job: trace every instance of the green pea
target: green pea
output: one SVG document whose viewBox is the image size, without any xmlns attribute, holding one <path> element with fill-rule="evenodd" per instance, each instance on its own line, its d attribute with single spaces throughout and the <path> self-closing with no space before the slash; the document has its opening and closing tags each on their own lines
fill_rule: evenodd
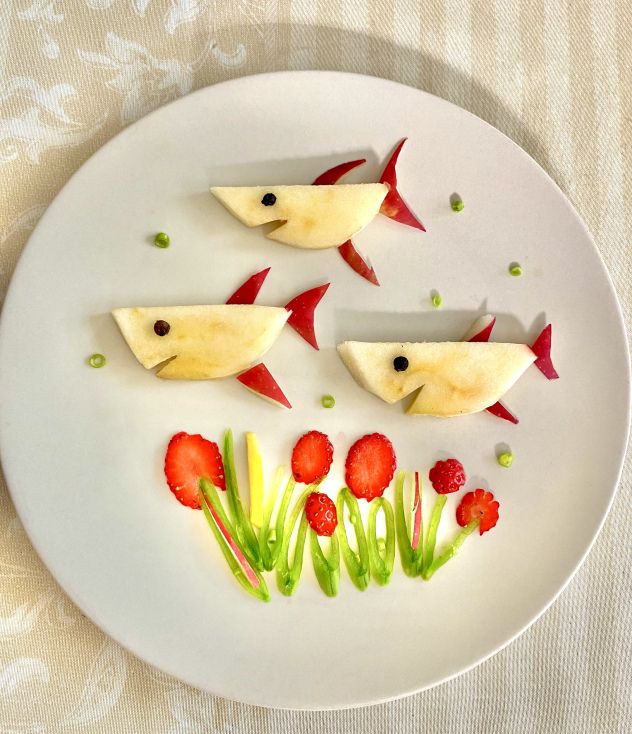
<svg viewBox="0 0 632 734">
<path fill-rule="evenodd" d="M 170 239 L 169 235 L 163 232 L 160 232 L 155 235 L 154 242 L 155 246 L 164 249 L 169 247 L 170 243 Z"/>
<path fill-rule="evenodd" d="M 335 405 L 335 399 L 332 395 L 328 394 L 322 397 L 321 402 L 323 408 L 332 409 Z"/>
<path fill-rule="evenodd" d="M 99 353 L 95 353 L 90 356 L 88 361 L 90 366 L 94 368 L 100 368 L 106 365 L 106 359 L 104 355 Z"/>
<path fill-rule="evenodd" d="M 506 468 L 511 468 L 513 461 L 513 454 L 510 452 L 502 452 L 497 458 L 498 463 L 502 466 Z"/>
</svg>

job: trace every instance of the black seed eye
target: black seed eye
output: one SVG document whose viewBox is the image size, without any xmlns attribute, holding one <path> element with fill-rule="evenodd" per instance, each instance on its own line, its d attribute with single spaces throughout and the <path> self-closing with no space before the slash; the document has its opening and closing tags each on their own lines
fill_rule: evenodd
<svg viewBox="0 0 632 734">
<path fill-rule="evenodd" d="M 408 369 L 409 363 L 408 359 L 404 356 L 399 355 L 393 361 L 393 366 L 395 371 L 402 372 Z"/>
<path fill-rule="evenodd" d="M 272 193 L 266 193 L 263 197 L 261 201 L 261 203 L 265 206 L 271 206 L 275 204 L 277 199 L 276 200 L 276 196 Z"/>
<path fill-rule="evenodd" d="M 154 332 L 159 336 L 164 336 L 168 334 L 170 330 L 170 324 L 163 320 L 157 320 L 154 324 Z"/>
</svg>

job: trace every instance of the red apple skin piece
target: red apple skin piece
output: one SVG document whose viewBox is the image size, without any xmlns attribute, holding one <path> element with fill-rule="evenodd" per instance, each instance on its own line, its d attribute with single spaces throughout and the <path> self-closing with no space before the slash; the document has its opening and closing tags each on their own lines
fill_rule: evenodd
<svg viewBox="0 0 632 734">
<path fill-rule="evenodd" d="M 290 316 L 287 323 L 315 349 L 319 349 L 316 338 L 314 323 L 314 314 L 316 307 L 323 297 L 329 287 L 328 283 L 303 292 L 297 296 L 285 305 L 285 309 L 291 312 Z"/>
<path fill-rule="evenodd" d="M 367 263 L 356 249 L 351 240 L 349 240 L 338 247 L 338 251 L 347 264 L 358 274 L 374 285 L 379 286 L 380 284 L 374 269 Z"/>
<path fill-rule="evenodd" d="M 411 542 L 411 546 L 414 551 L 418 549 L 421 537 L 422 513 L 419 472 L 415 472 L 415 487 L 413 512 L 413 533 Z"/>
<path fill-rule="evenodd" d="M 256 273 L 246 280 L 230 297 L 226 302 L 228 304 L 234 304 L 249 305 L 254 303 L 257 296 L 271 268 L 269 267 L 257 273 Z"/>
<path fill-rule="evenodd" d="M 536 356 L 535 366 L 544 374 L 547 379 L 551 380 L 558 379 L 559 376 L 552 362 L 551 355 L 552 329 L 551 324 L 548 324 L 542 331 L 534 343 L 531 348 Z"/>
<path fill-rule="evenodd" d="M 288 409 L 293 407 L 268 369 L 263 363 L 259 363 L 245 372 L 236 377 L 237 380 L 252 391 L 261 395 Z"/>
<path fill-rule="evenodd" d="M 424 226 L 411 211 L 401 197 L 397 189 L 397 183 L 396 164 L 402 148 L 407 139 L 405 137 L 398 145 L 386 165 L 380 178 L 380 183 L 386 183 L 389 187 L 389 191 L 384 200 L 381 207 L 380 212 L 386 216 L 394 220 L 425 232 L 426 230 Z"/>
<path fill-rule="evenodd" d="M 342 257 L 355 272 L 376 286 L 380 285 L 374 270 L 363 258 L 355 247 L 350 239 L 338 247 L 338 249 Z M 326 171 L 314 180 L 313 185 L 333 185 L 339 181 L 342 177 L 355 168 L 365 163 L 367 159 L 360 159 L 340 164 Z"/>
<path fill-rule="evenodd" d="M 508 409 L 499 402 L 496 402 L 495 404 L 487 408 L 486 411 L 495 416 L 502 419 L 517 425 L 519 422 L 518 418 L 511 413 Z"/>
<path fill-rule="evenodd" d="M 468 342 L 488 342 L 489 340 L 496 321 L 496 317 L 492 317 L 488 324 L 479 332 L 474 335 L 468 339 Z"/>
<path fill-rule="evenodd" d="M 324 172 L 314 180 L 312 185 L 332 185 L 338 182 L 340 178 L 341 178 L 352 170 L 361 165 L 366 163 L 366 159 L 360 159 L 346 162 L 333 167 Z"/>
</svg>

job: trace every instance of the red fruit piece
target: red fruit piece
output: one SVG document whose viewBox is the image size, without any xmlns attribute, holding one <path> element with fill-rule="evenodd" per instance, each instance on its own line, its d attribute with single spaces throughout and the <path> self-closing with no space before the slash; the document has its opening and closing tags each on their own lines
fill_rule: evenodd
<svg viewBox="0 0 632 734">
<path fill-rule="evenodd" d="M 236 379 L 240 382 L 247 388 L 268 400 L 290 409 L 292 406 L 274 378 L 264 364 L 260 363 L 239 375 Z"/>
<path fill-rule="evenodd" d="M 463 338 L 463 341 L 474 342 L 488 342 L 496 321 L 496 316 L 486 315 L 476 320 L 469 330 Z"/>
<path fill-rule="evenodd" d="M 463 466 L 457 459 L 452 458 L 444 461 L 437 461 L 429 473 L 429 477 L 433 487 L 438 494 L 448 494 L 458 491 L 465 484 L 466 478 Z"/>
<path fill-rule="evenodd" d="M 474 520 L 478 518 L 480 519 L 479 531 L 480 535 L 494 527 L 498 521 L 499 513 L 499 503 L 494 500 L 494 495 L 480 488 L 470 492 L 464 495 L 456 511 L 456 518 L 459 525 L 464 527 Z"/>
<path fill-rule="evenodd" d="M 519 422 L 518 418 L 511 413 L 502 403 L 496 402 L 495 404 L 487 408 L 486 411 L 495 416 L 508 421 L 514 424 L 518 424 Z"/>
<path fill-rule="evenodd" d="M 386 216 L 399 222 L 421 230 L 426 231 L 424 226 L 410 210 L 401 197 L 397 189 L 397 182 L 396 165 L 400 152 L 407 138 L 404 138 L 398 145 L 386 165 L 380 178 L 380 183 L 384 183 L 388 185 L 390 189 L 381 206 L 380 212 Z"/>
<path fill-rule="evenodd" d="M 302 436 L 297 442 L 293 450 L 291 464 L 294 478 L 297 482 L 310 484 L 320 481 L 328 474 L 333 458 L 333 447 L 328 437 L 323 433 L 316 431 L 310 431 Z"/>
<path fill-rule="evenodd" d="M 381 496 L 392 480 L 396 467 L 396 456 L 390 440 L 382 434 L 375 433 L 364 436 L 354 443 L 348 453 L 345 467 L 346 471 L 345 478 L 347 485 L 356 498 L 370 501 L 377 497 Z"/>
<path fill-rule="evenodd" d="M 339 246 L 338 250 L 345 262 L 358 274 L 376 286 L 380 285 L 373 267 L 367 263 L 356 249 L 351 240 L 348 241 Z"/>
<path fill-rule="evenodd" d="M 334 532 L 338 523 L 336 507 L 332 499 L 324 493 L 314 492 L 307 498 L 305 506 L 305 512 L 307 520 L 311 528 L 320 536 L 331 536 Z"/>
<path fill-rule="evenodd" d="M 549 323 L 542 331 L 534 343 L 531 348 L 537 358 L 534 364 L 549 380 L 558 379 L 559 377 L 552 362 L 551 355 L 552 327 Z"/>
<path fill-rule="evenodd" d="M 314 323 L 314 313 L 317 306 L 323 297 L 329 287 L 329 283 L 313 288 L 300 294 L 285 305 L 285 309 L 291 312 L 290 316 L 287 323 L 312 346 L 317 350 L 319 349 L 316 338 Z"/>
<path fill-rule="evenodd" d="M 184 432 L 179 432 L 172 437 L 169 443 L 165 457 L 164 470 L 169 487 L 176 497 L 182 504 L 194 509 L 200 509 L 198 481 L 203 477 L 209 479 L 218 488 L 225 490 L 225 481 L 224 468 L 220 452 L 216 443 L 206 440 L 200 434 L 191 435 Z"/>
<path fill-rule="evenodd" d="M 253 275 L 240 286 L 230 297 L 226 303 L 229 304 L 253 304 L 271 268 L 269 267 Z"/>
<path fill-rule="evenodd" d="M 324 172 L 313 181 L 313 185 L 332 185 L 349 172 L 355 168 L 365 163 L 367 159 L 358 159 L 340 164 L 329 169 Z"/>
</svg>

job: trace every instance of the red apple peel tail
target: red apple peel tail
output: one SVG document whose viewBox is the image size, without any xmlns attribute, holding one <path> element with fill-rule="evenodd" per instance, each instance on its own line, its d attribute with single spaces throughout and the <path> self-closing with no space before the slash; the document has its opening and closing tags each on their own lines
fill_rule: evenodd
<svg viewBox="0 0 632 734">
<path fill-rule="evenodd" d="M 374 269 L 364 259 L 356 249 L 351 240 L 349 240 L 338 247 L 340 254 L 347 264 L 358 274 L 374 285 L 379 286 L 380 284 Z"/>
<path fill-rule="evenodd" d="M 248 305 L 253 304 L 271 268 L 269 267 L 257 273 L 256 273 L 246 280 L 230 297 L 227 301 L 227 305 L 234 304 L 244 304 Z"/>
<path fill-rule="evenodd" d="M 251 391 L 272 402 L 290 409 L 293 407 L 268 369 L 263 363 L 259 363 L 245 372 L 237 376 L 237 380 Z"/>
<path fill-rule="evenodd" d="M 381 206 L 380 213 L 394 220 L 425 232 L 426 230 L 424 226 L 408 207 L 400 195 L 397 189 L 397 181 L 396 166 L 399 155 L 403 146 L 407 139 L 405 137 L 398 145 L 386 165 L 380 178 L 380 183 L 384 183 L 390 188 Z"/>
<path fill-rule="evenodd" d="M 291 312 L 289 317 L 287 323 L 315 349 L 319 349 L 315 333 L 314 319 L 315 309 L 325 294 L 330 284 L 327 283 L 304 292 L 298 295 L 285 305 L 285 309 Z"/>
<path fill-rule="evenodd" d="M 502 419 L 517 425 L 519 422 L 518 418 L 511 413 L 508 409 L 499 402 L 496 402 L 495 404 L 487 408 L 486 407 L 486 411 L 495 416 Z"/>
<path fill-rule="evenodd" d="M 549 323 L 542 331 L 532 346 L 531 349 L 536 356 L 535 366 L 544 374 L 547 379 L 551 380 L 560 378 L 553 364 L 551 357 L 552 327 Z"/>
</svg>

